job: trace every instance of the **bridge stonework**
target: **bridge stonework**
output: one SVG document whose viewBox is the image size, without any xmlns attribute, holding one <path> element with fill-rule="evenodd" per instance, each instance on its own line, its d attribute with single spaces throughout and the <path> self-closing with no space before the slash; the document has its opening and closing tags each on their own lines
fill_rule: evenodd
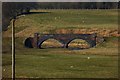
<svg viewBox="0 0 120 80">
<path fill-rule="evenodd" d="M 68 44 L 72 41 L 76 39 L 80 39 L 84 40 L 90 44 L 90 47 L 89 48 L 96 46 L 97 40 L 97 34 L 43 34 L 35 33 L 33 38 L 29 37 L 31 39 L 29 40 L 28 38 L 26 39 L 24 44 L 26 47 L 33 48 L 41 48 L 42 43 L 47 40 L 50 39 L 54 39 L 58 41 L 64 45 L 60 46 L 63 48 L 68 48 Z M 28 46 L 28 43 L 30 45 L 31 43 L 31 46 Z"/>
</svg>

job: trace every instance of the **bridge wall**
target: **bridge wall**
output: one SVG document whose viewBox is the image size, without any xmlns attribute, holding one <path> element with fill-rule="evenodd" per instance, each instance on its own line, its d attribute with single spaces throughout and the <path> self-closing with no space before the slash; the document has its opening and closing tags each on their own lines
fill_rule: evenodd
<svg viewBox="0 0 120 80">
<path fill-rule="evenodd" d="M 41 34 L 35 33 L 34 36 L 33 41 L 34 39 L 33 43 L 33 47 L 36 48 L 41 48 L 41 44 L 45 41 L 49 39 L 55 39 L 64 45 L 61 47 L 65 48 L 68 48 L 68 45 L 72 40 L 77 39 L 82 39 L 86 41 L 90 44 L 90 47 L 94 47 L 96 44 L 96 36 L 97 38 L 96 34 Z"/>
</svg>

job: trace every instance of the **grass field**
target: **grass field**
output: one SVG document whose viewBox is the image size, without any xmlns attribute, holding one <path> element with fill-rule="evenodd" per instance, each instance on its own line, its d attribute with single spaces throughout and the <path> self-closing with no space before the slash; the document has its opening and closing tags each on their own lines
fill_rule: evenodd
<svg viewBox="0 0 120 80">
<path fill-rule="evenodd" d="M 46 33 L 55 33 L 58 31 L 56 30 L 65 29 L 89 29 L 98 28 L 99 30 L 104 29 L 118 29 L 118 14 L 117 10 L 73 10 L 75 9 L 71 10 L 71 9 L 69 10 L 33 10 L 31 14 L 26 15 L 16 20 L 16 25 L 15 29 L 16 33 L 16 36 L 20 37 L 21 36 L 31 36 L 35 33 L 33 32 Z M 11 27 L 6 33 L 7 37 L 11 32 Z"/>
<path fill-rule="evenodd" d="M 33 36 L 33 33 L 37 32 L 42 33 L 56 33 L 56 30 L 63 29 L 85 29 L 98 28 L 99 30 L 104 29 L 117 29 L 117 10 L 74 10 L 70 9 L 72 10 L 32 10 L 32 14 L 27 14 L 16 21 L 16 28 L 15 26 L 16 32 L 15 44 L 16 52 L 16 77 L 19 78 L 114 78 L 118 77 L 118 37 L 109 37 L 105 38 L 106 41 L 100 44 L 95 47 L 90 49 L 78 50 L 74 50 L 58 48 L 34 49 L 36 48 L 29 49 L 24 47 L 23 43 L 26 37 Z M 5 32 L 3 32 L 3 77 L 11 77 L 11 36 L 10 38 L 11 30 L 11 25 L 8 30 Z M 46 45 L 53 46 L 53 43 L 56 43 L 55 47 L 56 47 L 61 45 L 53 40 L 53 42 L 47 41 L 46 42 L 42 47 L 46 47 Z"/>
</svg>

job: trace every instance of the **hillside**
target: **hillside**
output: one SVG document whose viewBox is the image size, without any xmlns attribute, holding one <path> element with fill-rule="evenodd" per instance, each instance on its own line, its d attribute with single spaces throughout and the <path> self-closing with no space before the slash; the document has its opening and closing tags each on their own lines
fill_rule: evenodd
<svg viewBox="0 0 120 80">
<path fill-rule="evenodd" d="M 85 33 L 93 33 L 95 32 L 101 34 L 99 35 L 107 36 L 111 35 L 114 36 L 118 36 L 117 31 L 118 33 L 118 22 L 117 24 L 118 19 L 117 14 L 118 16 L 117 10 L 73 10 L 69 9 L 67 10 L 32 10 L 30 14 L 25 14 L 24 17 L 22 17 L 16 20 L 15 27 L 16 36 L 18 37 L 22 37 L 27 36 L 25 37 L 31 36 L 35 33 L 38 32 L 43 34 L 46 33 L 66 33 L 78 33 L 76 34 Z M 5 36 L 11 36 L 8 34 L 11 34 L 11 25 L 7 31 L 2 34 Z"/>
</svg>

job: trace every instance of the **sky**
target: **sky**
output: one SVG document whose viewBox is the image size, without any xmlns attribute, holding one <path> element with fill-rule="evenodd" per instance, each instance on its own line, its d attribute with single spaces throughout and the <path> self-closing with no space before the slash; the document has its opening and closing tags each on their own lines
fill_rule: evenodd
<svg viewBox="0 0 120 80">
<path fill-rule="evenodd" d="M 120 1 L 120 0 L 0 0 L 0 1 L 5 2 L 116 2 Z"/>
</svg>

